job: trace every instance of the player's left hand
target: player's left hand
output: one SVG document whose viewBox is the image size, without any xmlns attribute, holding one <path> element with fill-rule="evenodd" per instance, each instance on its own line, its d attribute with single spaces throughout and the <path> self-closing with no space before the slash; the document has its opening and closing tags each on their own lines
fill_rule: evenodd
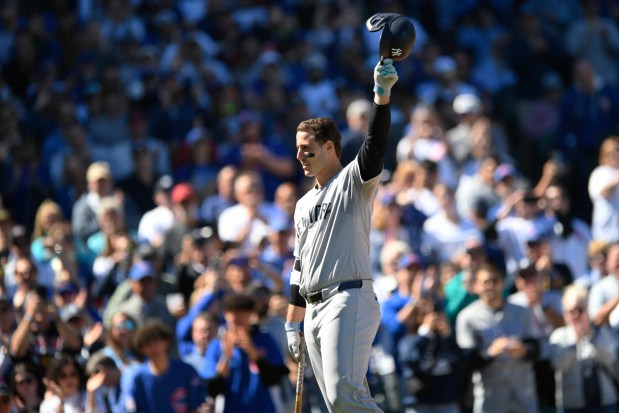
<svg viewBox="0 0 619 413">
<path fill-rule="evenodd" d="M 374 92 L 382 96 L 390 96 L 391 92 L 391 89 L 398 79 L 398 75 L 394 66 L 393 65 L 393 59 L 385 59 L 377 64 L 374 70 L 374 82 L 375 80 Z"/>
</svg>

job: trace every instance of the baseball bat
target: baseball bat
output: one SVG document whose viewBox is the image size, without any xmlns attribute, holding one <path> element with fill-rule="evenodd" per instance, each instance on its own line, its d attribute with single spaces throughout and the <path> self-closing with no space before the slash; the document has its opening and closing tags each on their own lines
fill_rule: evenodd
<svg viewBox="0 0 619 413">
<path fill-rule="evenodd" d="M 304 334 L 301 330 L 300 335 L 301 339 L 300 348 L 300 360 L 298 364 L 297 377 L 296 389 L 295 404 L 294 413 L 301 413 L 302 405 L 302 401 L 304 381 L 304 373 L 306 362 L 306 346 L 304 336 Z"/>
</svg>

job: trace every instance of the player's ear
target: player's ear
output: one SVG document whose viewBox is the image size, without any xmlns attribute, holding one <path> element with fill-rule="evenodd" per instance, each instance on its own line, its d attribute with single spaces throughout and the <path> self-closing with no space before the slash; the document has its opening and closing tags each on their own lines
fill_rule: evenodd
<svg viewBox="0 0 619 413">
<path fill-rule="evenodd" d="M 330 140 L 326 142 L 326 147 L 329 152 L 333 150 L 334 150 L 334 145 L 333 141 L 330 141 Z"/>
</svg>

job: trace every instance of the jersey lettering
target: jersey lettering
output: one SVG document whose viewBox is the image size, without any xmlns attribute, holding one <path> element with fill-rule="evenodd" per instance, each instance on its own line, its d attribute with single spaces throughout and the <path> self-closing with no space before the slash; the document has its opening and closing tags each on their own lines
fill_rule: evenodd
<svg viewBox="0 0 619 413">
<path fill-rule="evenodd" d="M 319 220 L 327 219 L 332 209 L 332 203 L 323 203 L 319 205 L 315 205 L 313 209 L 310 210 L 310 214 L 309 219 L 310 224 L 313 224 Z"/>
</svg>

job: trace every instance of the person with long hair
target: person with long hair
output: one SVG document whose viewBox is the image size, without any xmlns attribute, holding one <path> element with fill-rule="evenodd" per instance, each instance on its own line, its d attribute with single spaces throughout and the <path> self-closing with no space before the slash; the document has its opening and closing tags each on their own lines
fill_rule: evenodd
<svg viewBox="0 0 619 413">
<path fill-rule="evenodd" d="M 86 401 L 86 394 L 84 388 L 84 374 L 82 368 L 73 357 L 63 354 L 61 356 L 52 360 L 47 369 L 46 375 L 43 381 L 46 387 L 45 397 L 40 407 L 40 413 L 76 413 L 85 411 Z"/>
<path fill-rule="evenodd" d="M 35 413 L 39 412 L 39 408 L 42 401 L 43 389 L 43 384 L 38 376 L 36 368 L 31 363 L 17 363 L 14 367 L 11 379 L 11 387 L 13 390 L 13 394 L 15 411 L 19 413 Z"/>
<path fill-rule="evenodd" d="M 132 339 L 137 326 L 136 321 L 126 313 L 119 311 L 114 314 L 111 318 L 111 322 L 106 337 L 106 346 L 100 351 L 115 361 L 117 366 L 121 371 L 128 366 L 139 361 L 132 346 Z"/>
</svg>

